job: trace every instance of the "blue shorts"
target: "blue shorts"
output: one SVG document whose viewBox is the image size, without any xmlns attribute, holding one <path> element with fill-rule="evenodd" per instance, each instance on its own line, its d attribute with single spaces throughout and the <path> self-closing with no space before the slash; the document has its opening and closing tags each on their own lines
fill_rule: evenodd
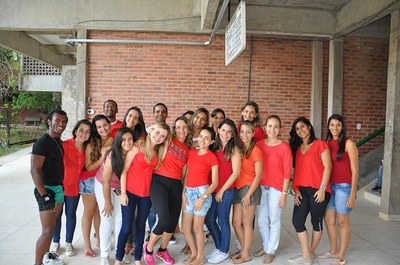
<svg viewBox="0 0 400 265">
<path fill-rule="evenodd" d="M 204 200 L 201 208 L 199 212 L 194 209 L 194 204 L 196 200 L 200 198 L 207 190 L 209 186 L 210 185 L 203 185 L 205 186 L 194 187 L 196 188 L 186 187 L 185 194 L 188 200 L 188 204 L 183 210 L 183 212 L 188 213 L 189 213 L 200 216 L 206 216 L 206 215 L 208 211 L 211 206 L 212 200 L 212 196 L 209 196 L 205 199 Z"/>
<path fill-rule="evenodd" d="M 80 180 L 79 183 L 79 190 L 81 194 L 94 194 L 94 185 L 95 177 L 92 177 L 85 180 Z"/>
<path fill-rule="evenodd" d="M 332 191 L 330 200 L 326 209 L 329 210 L 335 210 L 337 213 L 342 214 L 348 214 L 350 213 L 352 209 L 346 207 L 346 204 L 351 192 L 351 184 L 345 183 L 341 183 L 337 184 L 331 183 L 331 189 Z"/>
</svg>

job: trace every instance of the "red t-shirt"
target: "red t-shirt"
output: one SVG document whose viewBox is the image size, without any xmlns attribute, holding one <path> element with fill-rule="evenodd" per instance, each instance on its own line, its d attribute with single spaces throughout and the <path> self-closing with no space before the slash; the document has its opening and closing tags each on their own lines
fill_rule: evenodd
<svg viewBox="0 0 400 265">
<path fill-rule="evenodd" d="M 209 151 L 203 155 L 198 155 L 199 150 L 194 149 L 189 152 L 187 166 L 188 164 L 188 170 L 186 178 L 186 186 L 192 188 L 210 184 L 211 176 L 211 167 L 218 165 L 218 158 L 213 152 Z"/>
<path fill-rule="evenodd" d="M 115 136 L 119 129 L 123 127 L 123 125 L 121 121 L 117 120 L 115 122 L 110 124 L 110 131 L 111 129 L 110 136 L 113 138 L 115 138 Z"/>
<path fill-rule="evenodd" d="M 181 180 L 182 178 L 182 168 L 187 164 L 188 154 L 190 150 L 188 146 L 184 143 L 176 139 L 171 141 L 166 154 L 159 169 L 154 171 L 155 174 L 166 177 L 174 179 Z"/>
<path fill-rule="evenodd" d="M 158 161 L 158 157 L 154 155 L 154 157 L 150 163 L 147 162 L 144 152 L 140 150 L 135 156 L 127 173 L 127 186 L 126 188 L 129 192 L 141 197 L 150 197 L 150 186 L 151 184 L 153 171 L 156 166 Z"/>
<path fill-rule="evenodd" d="M 64 194 L 67 196 L 79 196 L 79 178 L 82 172 L 82 170 L 85 164 L 85 159 L 84 148 L 80 152 L 76 147 L 74 142 L 74 138 L 71 138 L 62 142 L 64 153 L 63 161 L 64 165 L 64 178 L 63 182 L 64 190 Z"/>
<path fill-rule="evenodd" d="M 262 128 L 257 126 L 258 127 L 254 127 L 254 134 L 255 132 L 254 138 L 256 142 L 261 141 L 259 140 L 263 140 L 267 138 L 267 136 Z M 241 123 L 240 121 L 237 125 L 237 129 L 239 136 L 240 134 L 240 129 Z"/>
<path fill-rule="evenodd" d="M 241 170 L 240 174 L 236 181 L 236 185 L 237 189 L 239 189 L 247 185 L 251 185 L 256 175 L 255 170 L 255 162 L 258 161 L 263 161 L 263 155 L 261 150 L 256 144 L 253 149 L 251 153 L 249 158 L 247 159 L 245 154 L 242 155 L 242 159 Z"/>
<path fill-rule="evenodd" d="M 218 159 L 219 164 L 218 173 L 218 185 L 214 192 L 218 192 L 226 182 L 232 174 L 233 172 L 232 163 L 231 161 L 227 161 L 224 156 L 225 151 L 223 150 L 215 152 L 215 153 Z M 228 188 L 231 189 L 235 187 L 235 182 Z"/>
<path fill-rule="evenodd" d="M 336 183 L 334 184 L 342 183 L 346 183 L 351 184 L 352 180 L 352 176 L 350 160 L 348 152 L 345 151 L 341 160 L 337 160 L 337 153 L 339 150 L 339 145 L 338 140 L 334 140 L 332 139 L 328 141 L 328 145 L 330 150 L 332 164 L 332 168 L 330 180 L 330 183 Z M 347 143 L 347 138 L 346 141 Z"/>
<path fill-rule="evenodd" d="M 260 185 L 272 187 L 278 190 L 282 191 L 283 187 L 283 180 L 286 179 L 290 180 L 290 178 L 292 167 L 292 153 L 289 145 L 285 141 L 279 144 L 274 146 L 269 146 L 265 144 L 265 140 L 257 142 L 257 146 L 262 150 L 263 156 L 263 163 L 262 180 L 260 181 Z"/>
<path fill-rule="evenodd" d="M 322 161 L 321 155 L 328 147 L 327 143 L 321 140 L 314 140 L 312 144 L 305 154 L 302 154 L 300 146 L 298 149 L 296 155 L 296 161 L 295 166 L 293 183 L 292 185 L 294 190 L 299 190 L 299 187 L 311 187 L 319 190 L 321 184 L 324 168 Z M 326 191 L 330 193 L 330 186 L 328 183 Z"/>
</svg>

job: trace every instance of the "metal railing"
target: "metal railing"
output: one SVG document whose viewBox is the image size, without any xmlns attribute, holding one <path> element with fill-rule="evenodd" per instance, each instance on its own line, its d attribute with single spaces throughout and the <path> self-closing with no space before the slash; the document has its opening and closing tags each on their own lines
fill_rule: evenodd
<svg viewBox="0 0 400 265">
<path fill-rule="evenodd" d="M 363 145 L 369 141 L 373 139 L 381 134 L 385 132 L 385 126 L 381 128 L 372 133 L 366 137 L 362 139 L 356 143 L 356 146 L 359 147 Z"/>
</svg>

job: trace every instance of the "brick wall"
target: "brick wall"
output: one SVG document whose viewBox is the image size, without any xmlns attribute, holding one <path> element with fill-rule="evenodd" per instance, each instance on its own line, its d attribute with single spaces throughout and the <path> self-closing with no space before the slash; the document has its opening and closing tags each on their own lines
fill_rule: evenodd
<svg viewBox="0 0 400 265">
<path fill-rule="evenodd" d="M 283 120 L 283 136 L 287 140 L 291 122 L 300 115 L 310 117 L 312 54 L 312 41 L 264 38 L 247 38 L 247 48 L 240 57 L 229 66 L 224 66 L 224 38 L 218 35 L 215 42 L 208 47 L 168 45 L 142 45 L 90 44 L 88 50 L 88 94 L 93 100 L 90 106 L 101 114 L 103 101 L 109 98 L 116 100 L 119 105 L 118 119 L 122 119 L 125 111 L 130 106 L 137 105 L 142 109 L 147 125 L 153 122 L 151 111 L 154 104 L 161 101 L 169 107 L 169 123 L 189 108 L 193 110 L 199 107 L 206 107 L 211 111 L 217 107 L 223 108 L 228 116 L 237 122 L 240 118 L 240 108 L 247 99 L 249 88 L 249 71 L 251 51 L 251 71 L 250 98 L 259 104 L 262 118 L 272 114 L 278 114 Z M 108 32 L 90 32 L 89 38 L 134 39 L 163 39 L 203 41 L 208 40 L 208 35 L 164 34 L 156 33 Z M 324 91 L 324 112 L 326 112 L 329 46 L 327 41 L 324 45 L 324 77 L 323 81 Z M 344 107 L 349 113 L 354 111 L 349 106 L 354 104 L 347 101 Z M 363 128 L 372 123 L 368 121 Z M 354 119 L 353 115 L 346 120 Z M 348 134 L 352 137 L 353 130 Z M 352 42 L 358 43 L 356 38 Z M 326 121 L 326 114 L 322 118 Z"/>
</svg>

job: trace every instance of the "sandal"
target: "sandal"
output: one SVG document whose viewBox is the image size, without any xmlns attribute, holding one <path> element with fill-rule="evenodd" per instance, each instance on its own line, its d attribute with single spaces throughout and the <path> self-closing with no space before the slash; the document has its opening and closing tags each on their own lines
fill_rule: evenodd
<svg viewBox="0 0 400 265">
<path fill-rule="evenodd" d="M 184 248 L 181 249 L 180 254 L 186 255 L 191 254 L 191 251 L 189 246 L 187 245 L 185 245 Z"/>
<path fill-rule="evenodd" d="M 264 264 L 268 264 L 272 263 L 273 259 L 274 261 L 275 256 L 272 254 L 267 253 L 269 254 L 265 255 L 262 261 Z"/>
<path fill-rule="evenodd" d="M 84 252 L 85 256 L 90 257 L 95 257 L 96 255 L 95 251 L 91 249 L 89 250 L 84 250 Z"/>
<path fill-rule="evenodd" d="M 239 251 L 235 252 L 232 256 L 231 254 L 231 259 L 238 259 L 240 257 L 241 251 L 240 249 Z"/>
<path fill-rule="evenodd" d="M 255 257 L 259 257 L 263 256 L 267 254 L 263 249 L 261 249 L 257 251 L 252 255 Z"/>
<path fill-rule="evenodd" d="M 336 260 L 329 264 L 332 265 L 345 265 L 346 264 L 346 260 L 345 259 L 341 261 L 340 259 L 334 259 Z"/>
<path fill-rule="evenodd" d="M 330 259 L 337 258 L 337 254 L 333 254 L 329 251 L 324 254 L 318 256 L 318 258 L 323 259 Z"/>
<path fill-rule="evenodd" d="M 238 257 L 237 259 L 233 259 L 230 261 L 234 264 L 240 264 L 248 262 L 249 262 L 253 259 L 250 257 Z"/>
</svg>

